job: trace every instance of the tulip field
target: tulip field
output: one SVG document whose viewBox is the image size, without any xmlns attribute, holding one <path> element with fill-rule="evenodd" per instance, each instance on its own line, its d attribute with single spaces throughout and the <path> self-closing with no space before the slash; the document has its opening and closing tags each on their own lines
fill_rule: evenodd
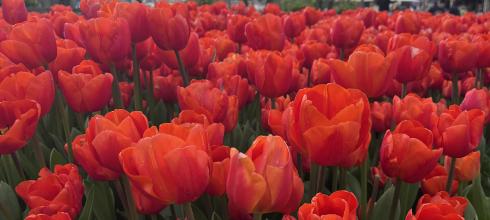
<svg viewBox="0 0 490 220">
<path fill-rule="evenodd" d="M 466 13 L 460 16 L 409 10 L 390 12 L 361 8 L 340 11 L 307 7 L 294 11 L 283 10 L 278 4 L 269 3 L 260 11 L 242 2 L 232 5 L 222 2 L 201 5 L 192 1 L 177 3 L 158 2 L 154 5 L 108 0 L 80 0 L 80 10 L 62 5 L 54 5 L 46 12 L 29 11 L 23 0 L 2 0 L 0 19 L 0 220 L 249 220 L 490 220 L 490 22 L 490 13 Z"/>
</svg>

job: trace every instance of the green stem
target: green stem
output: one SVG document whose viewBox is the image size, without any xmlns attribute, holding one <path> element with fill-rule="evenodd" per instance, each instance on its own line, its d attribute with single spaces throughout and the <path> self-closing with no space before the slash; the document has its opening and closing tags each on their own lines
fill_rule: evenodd
<svg viewBox="0 0 490 220">
<path fill-rule="evenodd" d="M 69 120 L 68 115 L 65 109 L 65 104 L 64 106 L 61 90 L 60 92 L 59 88 L 56 88 L 56 95 L 55 99 L 57 111 L 58 118 L 60 119 L 61 126 L 63 129 L 66 141 L 69 137 L 70 136 Z"/>
<path fill-rule="evenodd" d="M 458 84 L 458 74 L 456 73 L 455 72 L 452 76 L 452 104 L 459 104 L 459 97 L 458 92 L 459 89 Z"/>
<path fill-rule="evenodd" d="M 123 104 L 121 96 L 121 92 L 119 87 L 119 83 L 118 76 L 116 68 L 114 64 L 111 64 L 110 66 L 111 72 L 113 76 L 112 93 L 114 105 L 115 108 L 123 108 Z"/>
<path fill-rule="evenodd" d="M 185 86 L 186 88 L 189 84 L 189 77 L 187 73 L 183 62 L 181 58 L 178 50 L 175 50 L 175 55 L 178 62 L 179 67 L 179 71 L 183 79 L 184 88 Z"/>
<path fill-rule="evenodd" d="M 128 212 L 128 220 L 136 220 L 138 219 L 138 215 L 134 201 L 132 195 L 131 191 L 130 184 L 126 176 L 123 175 L 121 178 L 122 178 L 122 184 L 124 188 L 126 198 L 128 207 L 127 208 L 129 209 L 125 210 Z"/>
<path fill-rule="evenodd" d="M 312 73 L 311 69 L 312 69 L 311 67 L 308 71 L 307 80 L 307 85 L 305 86 L 310 87 L 311 87 L 311 71 Z"/>
<path fill-rule="evenodd" d="M 446 185 L 446 193 L 447 191 L 450 195 L 451 194 L 452 182 L 454 178 L 454 173 L 456 162 L 456 158 L 451 158 L 450 171 L 449 169 L 448 177 Z"/>
<path fill-rule="evenodd" d="M 173 204 L 170 205 L 171 215 L 171 219 L 176 220 L 177 220 L 176 210 L 175 209 L 175 205 Z"/>
<path fill-rule="evenodd" d="M 317 176 L 317 181 L 315 191 L 315 193 L 317 193 L 321 192 L 324 184 L 323 178 L 324 172 L 324 167 L 320 165 L 318 165 Z"/>
<path fill-rule="evenodd" d="M 116 189 L 116 193 L 118 197 L 121 202 L 124 209 L 124 210 L 128 210 L 127 200 L 126 198 L 122 184 L 122 180 L 121 179 L 113 181 L 114 187 Z"/>
<path fill-rule="evenodd" d="M 402 83 L 402 87 L 401 96 L 402 100 L 407 94 L 407 83 Z"/>
<path fill-rule="evenodd" d="M 24 173 L 21 165 L 16 154 L 18 152 L 15 152 L 10 154 L 11 157 L 14 162 L 15 166 L 20 178 L 25 181 L 26 177 Z"/>
<path fill-rule="evenodd" d="M 346 187 L 346 181 L 347 169 L 342 167 L 339 167 L 340 173 L 340 178 L 339 178 L 340 180 L 339 189 L 345 189 Z"/>
<path fill-rule="evenodd" d="M 85 115 L 82 113 L 75 112 L 75 116 L 80 129 L 82 130 L 80 131 L 84 131 L 85 129 Z"/>
<path fill-rule="evenodd" d="M 262 215 L 264 214 L 260 213 L 254 213 L 253 216 L 253 220 L 262 220 Z"/>
<path fill-rule="evenodd" d="M 369 159 L 368 161 L 369 155 L 367 155 L 367 156 L 360 168 L 361 174 L 361 195 L 360 214 L 360 219 L 362 220 L 366 220 L 367 214 L 366 212 L 368 191 L 367 190 L 368 183 L 367 183 L 369 164 Z"/>
<path fill-rule="evenodd" d="M 190 202 L 184 204 L 185 215 L 187 220 L 195 220 L 194 214 L 192 208 L 192 203 Z"/>
<path fill-rule="evenodd" d="M 133 71 L 134 91 L 134 98 L 135 110 L 140 111 L 142 110 L 142 99 L 141 92 L 140 73 L 140 69 L 139 62 L 137 58 L 136 49 L 136 45 L 132 43 L 132 49 L 133 67 Z"/>
<path fill-rule="evenodd" d="M 271 109 L 276 109 L 276 105 L 275 98 L 270 98 L 271 105 Z"/>
<path fill-rule="evenodd" d="M 45 167 L 46 165 L 46 161 L 44 157 L 44 154 L 42 148 L 41 143 L 37 135 L 34 135 L 33 138 L 33 148 L 36 160 L 37 160 L 41 168 Z"/>
<path fill-rule="evenodd" d="M 335 166 L 332 170 L 333 175 L 332 186 L 332 192 L 338 191 L 337 190 L 337 188 L 339 184 L 339 169 L 336 167 Z"/>
<path fill-rule="evenodd" d="M 400 194 L 402 181 L 399 179 L 396 180 L 395 190 L 391 206 L 389 217 L 390 220 L 394 220 L 398 218 L 395 218 L 396 212 L 398 206 Z"/>
<path fill-rule="evenodd" d="M 366 218 L 361 220 L 369 219 L 371 217 L 371 213 L 373 209 L 374 205 L 374 201 L 376 200 L 379 190 L 379 186 L 380 178 L 379 176 L 375 176 L 374 178 L 374 182 L 372 187 L 372 191 L 369 202 L 367 209 L 367 211 Z"/>
<path fill-rule="evenodd" d="M 151 220 L 158 220 L 158 218 L 157 214 L 152 214 L 154 215 L 150 215 Z"/>
</svg>

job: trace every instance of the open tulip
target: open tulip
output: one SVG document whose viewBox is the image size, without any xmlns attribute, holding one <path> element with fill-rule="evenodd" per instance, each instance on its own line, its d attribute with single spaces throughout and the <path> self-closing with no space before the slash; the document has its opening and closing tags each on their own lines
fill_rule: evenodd
<svg viewBox="0 0 490 220">
<path fill-rule="evenodd" d="M 433 136 L 431 131 L 423 127 L 423 125 L 416 121 L 401 121 L 392 133 L 390 130 L 386 131 L 380 150 L 380 162 L 384 173 L 388 176 L 393 178 L 397 178 L 406 182 L 413 183 L 420 181 L 437 165 L 438 160 L 442 153 L 442 149 L 432 149 L 432 142 Z"/>
<path fill-rule="evenodd" d="M 24 0 L 3 0 L 2 3 L 2 11 L 3 19 L 5 19 L 8 23 L 13 24 L 19 23 L 27 20 L 28 14 L 28 13 Z"/>
<path fill-rule="evenodd" d="M 324 166 L 336 166 L 351 167 L 359 164 L 364 161 L 371 137 L 371 122 L 368 99 L 361 91 L 353 89 L 346 89 L 336 84 L 322 84 L 314 87 L 300 90 L 297 95 L 292 105 L 292 116 L 289 123 L 287 134 L 294 147 L 306 157 L 311 159 L 314 163 Z"/>
<path fill-rule="evenodd" d="M 91 118 L 86 129 L 86 133 L 78 136 L 73 141 L 72 146 L 75 159 L 84 169 L 92 179 L 99 180 L 116 180 L 123 171 L 119 162 L 118 157 L 119 153 L 124 149 L 139 141 L 143 135 L 144 131 L 148 128 L 148 122 L 144 114 L 140 112 L 128 112 L 122 109 L 118 109 L 103 115 L 97 115 Z"/>
<path fill-rule="evenodd" d="M 27 143 L 35 133 L 40 116 L 41 108 L 37 102 L 30 100 L 17 100 L 13 101 L 0 101 L 0 108 L 0 155 L 12 153 L 26 145 Z"/>
<path fill-rule="evenodd" d="M 320 219 L 331 220 L 337 219 L 348 220 L 355 220 L 358 206 L 358 202 L 354 194 L 348 191 L 340 190 L 327 195 L 320 193 L 317 194 L 312 198 L 311 203 L 306 203 L 302 205 L 299 209 L 298 214 L 298 220 Z"/>
<path fill-rule="evenodd" d="M 304 193 L 303 183 L 299 177 L 295 168 L 291 154 L 284 140 L 278 136 L 258 136 L 245 155 L 234 148 L 230 150 L 230 168 L 226 185 L 226 189 L 230 204 L 234 208 L 242 213 L 258 213 L 279 212 L 284 214 L 288 214 L 295 210 L 299 204 Z"/>
<path fill-rule="evenodd" d="M 437 122 L 437 107 L 431 98 L 422 98 L 415 94 L 411 93 L 406 96 L 402 99 L 397 96 L 393 97 L 393 119 L 395 123 L 399 123 L 404 120 L 415 120 L 423 124 L 426 128 L 431 129 L 434 127 Z"/>
<path fill-rule="evenodd" d="M 150 34 L 155 42 L 161 49 L 166 50 L 181 50 L 185 48 L 189 39 L 190 35 L 190 27 L 186 19 L 183 15 L 178 12 L 167 6 L 162 5 L 162 7 L 157 7 L 152 9 L 148 14 L 148 20 L 149 30 Z"/>
<path fill-rule="evenodd" d="M 247 44 L 252 48 L 258 50 L 258 49 L 273 50 L 281 51 L 285 44 L 285 34 L 283 29 L 283 25 L 280 17 L 272 14 L 266 14 L 250 22 L 245 26 L 245 35 L 247 39 Z"/>
<path fill-rule="evenodd" d="M 445 204 L 435 204 L 429 203 L 423 205 L 417 209 L 417 211 L 415 215 L 414 216 L 411 210 L 410 210 L 405 219 L 406 220 L 460 220 L 464 220 L 464 217 L 459 214 L 451 205 Z"/>
<path fill-rule="evenodd" d="M 365 93 L 369 97 L 377 97 L 382 96 L 392 81 L 398 66 L 398 62 L 394 54 L 389 54 L 388 56 L 384 56 L 382 52 L 375 46 L 371 45 L 364 45 L 357 48 L 349 57 L 347 62 L 339 60 L 330 60 L 329 63 L 332 69 L 332 76 L 335 82 L 347 88 L 352 88 L 359 89 Z"/>
<path fill-rule="evenodd" d="M 446 192 L 444 191 L 440 191 L 442 192 L 439 192 L 433 196 L 426 194 L 419 198 L 417 205 L 417 209 L 419 209 L 425 204 L 444 204 L 451 205 L 455 210 L 457 212 L 461 215 L 464 215 L 465 210 L 469 202 L 468 201 L 465 197 L 456 196 L 452 197 Z"/>
<path fill-rule="evenodd" d="M 69 214 L 71 218 L 75 219 L 82 207 L 82 201 L 84 189 L 81 177 L 76 166 L 72 164 L 67 164 L 63 165 L 55 165 L 53 173 L 47 168 L 42 168 L 39 172 L 39 178 L 36 180 L 30 180 L 24 181 L 18 184 L 15 189 L 17 193 L 26 203 L 29 208 L 29 214 L 44 214 L 51 215 L 60 212 L 65 212 Z"/>
<path fill-rule="evenodd" d="M 448 174 L 446 170 L 442 165 L 438 164 L 429 174 L 425 176 L 423 180 L 421 182 L 421 187 L 423 192 L 431 195 L 435 195 L 439 192 L 441 191 L 445 191 L 446 185 L 448 178 Z M 458 189 L 459 183 L 458 181 L 454 181 L 453 180 L 452 185 L 450 190 L 452 194 L 456 193 Z"/>
<path fill-rule="evenodd" d="M 330 33 L 332 44 L 341 49 L 347 49 L 355 47 L 358 43 L 361 37 L 362 33 L 364 29 L 364 25 L 362 21 L 356 18 L 348 16 L 341 16 L 334 20 L 331 28 Z"/>
<path fill-rule="evenodd" d="M 44 19 L 39 19 L 41 20 L 24 22 L 14 26 L 7 36 L 6 40 L 0 42 L 0 52 L 7 56 L 13 63 L 22 63 L 31 69 L 47 65 L 56 58 L 57 54 L 55 35 L 53 29 L 48 21 Z"/>
</svg>

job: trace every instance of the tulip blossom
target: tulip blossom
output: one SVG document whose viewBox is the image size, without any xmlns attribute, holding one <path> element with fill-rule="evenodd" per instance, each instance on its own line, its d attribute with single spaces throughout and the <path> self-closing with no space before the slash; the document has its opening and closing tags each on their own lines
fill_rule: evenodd
<svg viewBox="0 0 490 220">
<path fill-rule="evenodd" d="M 144 4 L 138 3 L 134 3 L 118 2 L 115 7 L 114 13 L 115 17 L 125 18 L 128 23 L 131 35 L 131 41 L 134 43 L 140 42 L 146 40 L 149 36 L 149 31 L 147 15 L 148 8 Z"/>
<path fill-rule="evenodd" d="M 423 195 L 418 201 L 417 206 L 417 210 L 425 204 L 444 204 L 451 205 L 454 209 L 457 212 L 461 215 L 464 215 L 465 210 L 469 202 L 465 197 L 456 196 L 452 197 L 446 192 L 445 191 L 441 191 L 436 194 L 437 195 L 432 196 L 428 194 Z"/>
<path fill-rule="evenodd" d="M 438 59 L 441 66 L 444 71 L 451 74 L 464 74 L 468 71 L 475 67 L 478 59 L 478 49 L 475 44 L 464 40 L 444 40 L 439 43 L 438 55 Z"/>
<path fill-rule="evenodd" d="M 28 13 L 27 10 L 24 0 L 3 0 L 2 3 L 2 11 L 3 19 L 9 23 L 12 24 L 20 23 L 27 20 Z"/>
<path fill-rule="evenodd" d="M 285 94 L 291 86 L 293 64 L 291 59 L 283 56 L 277 52 L 261 51 L 256 53 L 252 52 L 246 62 L 249 78 L 256 86 L 258 91 L 263 95 L 270 98 L 274 98 Z"/>
<path fill-rule="evenodd" d="M 464 217 L 459 214 L 453 207 L 447 204 L 435 204 L 429 203 L 423 205 L 417 209 L 417 211 L 414 216 L 411 210 L 410 210 L 405 219 L 406 220 L 433 220 L 437 219 L 446 220 L 464 220 Z"/>
<path fill-rule="evenodd" d="M 150 34 L 155 42 L 161 49 L 166 50 L 181 50 L 185 48 L 189 39 L 190 33 L 190 28 L 188 23 L 184 16 L 178 12 L 167 6 L 153 8 L 148 14 L 148 22 L 149 30 Z"/>
<path fill-rule="evenodd" d="M 461 158 L 456 159 L 455 170 L 455 177 L 458 181 L 465 182 L 473 181 L 474 179 L 480 175 L 480 152 L 478 151 L 474 151 L 476 152 L 472 152 L 465 156 Z M 445 160 L 445 164 L 446 170 L 450 170 L 450 158 L 446 156 Z"/>
<path fill-rule="evenodd" d="M 86 50 L 83 48 L 78 46 L 74 41 L 67 39 L 63 40 L 56 40 L 57 46 L 57 55 L 56 59 L 52 61 L 49 65 L 50 70 L 56 75 L 58 71 L 62 70 L 70 72 L 74 66 L 78 65 L 85 57 Z"/>
<path fill-rule="evenodd" d="M 245 35 L 247 39 L 247 45 L 254 49 L 277 50 L 279 51 L 283 49 L 285 42 L 285 34 L 283 29 L 283 25 L 280 17 L 270 14 L 266 14 L 248 23 L 245 27 Z"/>
<path fill-rule="evenodd" d="M 227 33 L 230 38 L 231 39 L 236 42 L 242 44 L 240 43 L 244 43 L 248 40 L 247 39 L 245 35 L 245 28 L 246 24 L 250 21 L 250 18 L 242 15 L 237 14 L 239 15 L 231 15 L 229 19 L 228 20 L 227 29 Z"/>
<path fill-rule="evenodd" d="M 43 214 L 35 214 L 29 215 L 24 219 L 27 220 L 71 220 L 71 218 L 69 214 L 65 212 L 59 212 L 51 215 Z"/>
<path fill-rule="evenodd" d="M 448 174 L 446 170 L 443 166 L 438 164 L 429 174 L 425 176 L 423 180 L 421 182 L 421 187 L 423 192 L 427 194 L 434 195 L 441 191 L 445 191 L 446 185 L 448 178 Z M 452 194 L 456 193 L 458 189 L 459 184 L 458 181 L 453 181 L 450 189 L 451 193 Z"/>
<path fill-rule="evenodd" d="M 355 47 L 358 43 L 364 29 L 364 26 L 361 20 L 348 16 L 340 16 L 332 23 L 332 27 L 330 31 L 331 39 L 332 43 L 338 48 L 342 49 L 346 49 Z"/>
<path fill-rule="evenodd" d="M 306 203 L 302 205 L 299 209 L 298 214 L 298 220 L 319 219 L 336 219 L 351 220 L 356 219 L 356 215 L 358 206 L 358 202 L 354 194 L 344 190 L 336 191 L 329 195 L 318 193 L 312 198 L 311 203 Z"/>
</svg>

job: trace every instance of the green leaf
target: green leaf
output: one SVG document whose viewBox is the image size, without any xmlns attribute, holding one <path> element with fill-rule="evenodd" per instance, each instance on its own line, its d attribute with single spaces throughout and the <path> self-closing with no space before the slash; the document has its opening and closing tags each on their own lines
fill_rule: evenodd
<svg viewBox="0 0 490 220">
<path fill-rule="evenodd" d="M 14 162 L 11 157 L 10 155 L 2 155 L 4 156 L 0 156 L 0 169 L 2 169 L 5 177 L 8 184 L 12 186 L 16 186 L 20 181 L 22 181 L 21 177 L 18 172 Z"/>
<path fill-rule="evenodd" d="M 490 219 L 490 211 L 489 213 L 490 207 L 489 198 L 486 197 L 482 187 L 481 184 L 481 177 L 477 177 L 471 185 L 466 195 L 466 196 L 476 211 L 478 218 L 483 220 L 484 219 Z"/>
<path fill-rule="evenodd" d="M 204 219 L 202 220 L 208 219 L 206 215 L 199 207 L 194 204 L 191 204 L 192 208 L 195 219 Z"/>
<path fill-rule="evenodd" d="M 19 220 L 21 219 L 21 212 L 17 198 L 15 193 L 11 187 L 6 183 L 2 181 L 0 183 L 0 219 Z"/>
<path fill-rule="evenodd" d="M 223 219 L 219 216 L 220 215 L 215 212 L 213 212 L 211 218 L 211 220 L 221 220 Z"/>
<path fill-rule="evenodd" d="M 464 219 L 467 220 L 478 220 L 478 217 L 476 211 L 470 202 L 469 204 L 468 202 L 468 205 L 466 209 L 465 210 L 464 215 Z"/>
<path fill-rule="evenodd" d="M 347 182 L 347 190 L 352 192 L 357 196 L 355 197 L 360 198 L 361 194 L 361 188 L 360 183 L 357 178 L 353 176 L 350 172 L 347 172 L 346 178 Z"/>
<path fill-rule="evenodd" d="M 114 195 L 112 190 L 107 182 L 101 182 L 97 181 L 93 183 L 94 196 L 95 196 L 93 204 L 94 204 L 93 209 L 94 214 L 97 219 L 105 220 L 109 220 L 116 219 L 115 206 Z"/>
<path fill-rule="evenodd" d="M 393 198 L 395 189 L 394 186 L 390 186 L 383 194 L 375 204 L 373 210 L 371 214 L 370 219 L 377 220 L 389 220 L 389 213 L 391 209 L 392 205 L 392 202 Z M 399 206 L 397 206 L 397 214 L 394 216 L 398 216 L 400 211 Z"/>
<path fill-rule="evenodd" d="M 408 212 L 413 205 L 417 198 L 417 196 L 419 188 L 419 184 L 414 184 L 404 183 L 403 182 L 402 187 L 400 194 L 400 200 L 401 214 L 404 215 Z"/>
<path fill-rule="evenodd" d="M 93 209 L 95 197 L 95 190 L 93 186 L 92 185 L 88 191 L 88 196 L 86 196 L 86 200 L 85 205 L 78 219 L 79 220 L 93 220 L 94 218 L 93 213 Z"/>
<path fill-rule="evenodd" d="M 67 162 L 61 153 L 59 153 L 54 147 L 51 151 L 49 161 L 51 170 L 54 170 L 55 165 L 58 164 L 66 164 Z"/>
</svg>

